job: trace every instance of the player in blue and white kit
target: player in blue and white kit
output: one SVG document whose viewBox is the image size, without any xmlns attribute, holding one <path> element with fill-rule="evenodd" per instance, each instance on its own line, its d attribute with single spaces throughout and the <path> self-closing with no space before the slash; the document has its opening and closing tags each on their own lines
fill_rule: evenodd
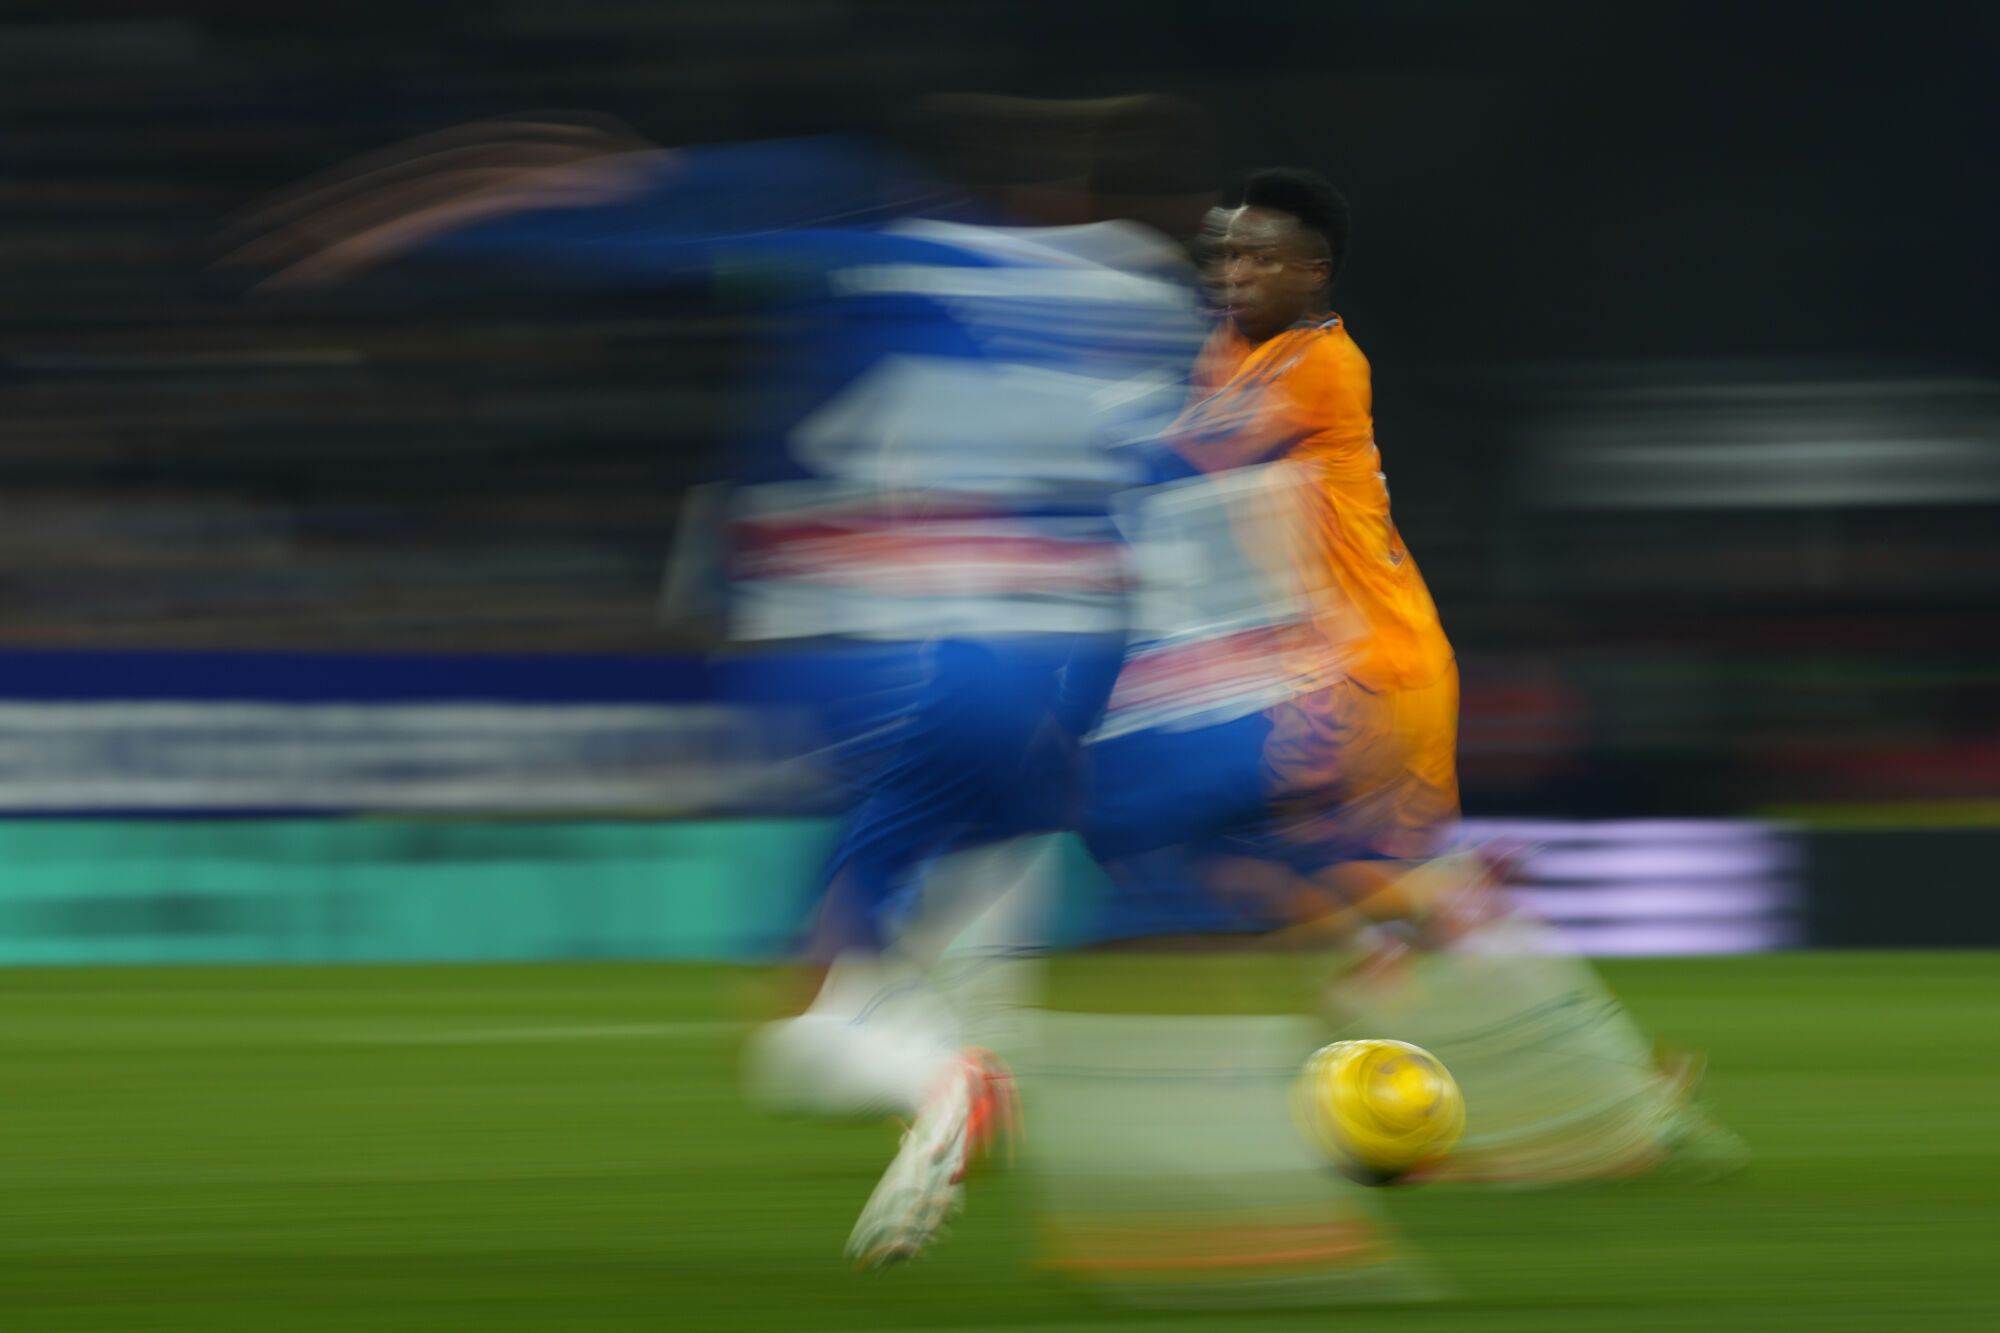
<svg viewBox="0 0 2000 1333">
<path fill-rule="evenodd" d="M 492 126 L 444 138 L 275 210 L 276 230 L 251 253 L 281 282 L 323 282 L 402 257 L 609 286 L 752 292 L 772 313 L 780 375 L 764 386 L 726 509 L 728 618 L 733 643 L 788 647 L 735 673 L 766 700 L 807 705 L 818 715 L 852 802 L 827 877 L 811 951 L 831 968 L 813 1008 L 752 1041 L 752 1085 L 769 1100 L 801 1109 L 900 1111 L 914 1123 L 849 1241 L 850 1256 L 868 1266 L 919 1253 L 955 1202 L 967 1158 L 1006 1126 L 1009 1082 L 997 1061 L 968 1045 L 958 1016 L 929 983 L 939 946 L 1034 867 L 1029 837 L 1058 830 L 1065 816 L 1076 743 L 1096 725 L 1123 654 L 1128 575 L 1112 502 L 1143 477 L 1131 445 L 1151 438 L 1184 401 L 1186 371 L 1205 331 L 1175 246 L 1148 228 L 1110 220 L 1062 227 L 1009 225 L 1003 211 L 956 202 L 894 155 L 852 140 L 810 140 L 663 151 L 589 125 Z M 1077 109 L 1079 128 L 1108 142 L 1117 118 L 1175 137 L 1173 104 L 1138 99 Z M 981 880 L 963 904 L 925 900 L 932 866 L 985 848 Z M 1005 135 L 1007 115 L 989 107 L 975 135 Z M 1173 186 L 1196 217 L 1205 199 Z"/>
</svg>

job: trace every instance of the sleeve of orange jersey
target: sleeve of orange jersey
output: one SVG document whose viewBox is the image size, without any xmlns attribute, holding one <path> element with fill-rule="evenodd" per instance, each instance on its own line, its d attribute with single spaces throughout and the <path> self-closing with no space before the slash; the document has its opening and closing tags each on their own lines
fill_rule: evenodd
<svg viewBox="0 0 2000 1333">
<path fill-rule="evenodd" d="M 1196 365 L 1191 402 L 1168 432 L 1169 447 L 1197 472 L 1214 473 L 1265 462 L 1283 455 L 1290 441 L 1269 382 L 1278 339 L 1253 348 L 1224 323 L 1211 337 Z"/>
<path fill-rule="evenodd" d="M 1203 374 L 1224 373 L 1220 385 L 1190 405 L 1172 432 L 1172 447 L 1200 471 L 1217 472 L 1292 457 L 1321 456 L 1368 444 L 1372 432 L 1367 364 L 1344 335 L 1318 330 L 1289 332 L 1251 349 L 1226 326 L 1213 335 L 1203 357 Z"/>
</svg>

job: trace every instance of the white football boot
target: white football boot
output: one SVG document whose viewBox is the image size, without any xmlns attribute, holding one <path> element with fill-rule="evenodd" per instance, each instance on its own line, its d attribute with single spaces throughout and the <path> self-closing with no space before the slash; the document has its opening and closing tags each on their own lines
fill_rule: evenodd
<svg viewBox="0 0 2000 1333">
<path fill-rule="evenodd" d="M 847 1241 L 846 1255 L 858 1270 L 882 1269 L 920 1256 L 962 1205 L 963 1183 L 968 1166 L 997 1140 L 1013 1141 L 1019 1109 L 1010 1073 L 992 1053 L 970 1047 L 956 1057 L 902 1137 L 899 1151 L 869 1198 Z"/>
</svg>

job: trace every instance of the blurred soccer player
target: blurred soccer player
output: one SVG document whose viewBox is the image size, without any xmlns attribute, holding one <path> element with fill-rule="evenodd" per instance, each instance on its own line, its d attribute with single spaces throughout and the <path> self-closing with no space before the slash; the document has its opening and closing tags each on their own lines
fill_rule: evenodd
<svg viewBox="0 0 2000 1333">
<path fill-rule="evenodd" d="M 1368 364 L 1330 305 L 1331 285 L 1346 246 L 1347 206 L 1326 183 L 1303 172 L 1277 171 L 1253 176 L 1222 240 L 1220 293 L 1226 315 L 1196 365 L 1194 399 L 1164 436 L 1177 477 L 1147 496 L 1137 520 L 1139 564 L 1159 612 L 1139 627 L 1102 740 L 1095 747 L 1086 833 L 1095 852 L 1114 861 L 1202 830 L 1249 855 L 1273 858 L 1306 874 L 1346 876 L 1357 862 L 1419 860 L 1440 852 L 1456 818 L 1456 663 L 1428 591 L 1394 524 L 1372 425 Z M 1191 541 L 1204 553 L 1197 570 L 1186 561 Z M 1162 569 L 1155 552 L 1181 562 L 1181 570 Z"/>
<path fill-rule="evenodd" d="M 762 662 L 762 696 L 817 711 L 852 800 L 827 876 L 811 951 L 830 971 L 808 1012 L 762 1030 L 748 1052 L 752 1087 L 770 1103 L 821 1112 L 891 1111 L 912 1124 L 849 1240 L 850 1257 L 871 1267 L 920 1253 L 958 1199 L 966 1163 L 1006 1127 L 1011 1081 L 993 1056 L 970 1045 L 960 1014 L 936 985 L 936 957 L 969 921 L 1005 945 L 986 910 L 1040 873 L 1040 850 L 1019 840 L 1062 825 L 1076 740 L 1095 725 L 1122 652 L 1127 579 L 1109 506 L 1136 474 L 1121 445 L 1151 436 L 1178 405 L 1201 330 L 1173 243 L 1143 226 L 1100 220 L 1093 199 L 1116 191 L 1198 216 L 1202 195 L 1156 173 L 1162 134 L 1185 146 L 1182 109 L 1159 98 L 1056 105 L 965 98 L 928 109 L 947 155 L 974 160 L 985 204 L 936 217 L 943 192 L 892 154 L 839 140 L 658 151 L 595 127 L 515 127 L 436 140 L 276 210 L 274 231 L 249 252 L 283 281 L 320 282 L 402 256 L 491 263 L 617 286 L 699 287 L 724 274 L 783 308 L 783 361 L 744 449 L 729 512 L 729 628 L 736 643 L 787 646 Z M 946 857 L 984 856 L 961 902 L 939 902 L 930 869 Z M 1075 219 L 1066 227 L 997 225 L 996 205 L 1037 219 Z"/>
<path fill-rule="evenodd" d="M 1395 525 L 1373 425 L 1369 365 L 1330 302 L 1349 232 L 1346 201 L 1312 172 L 1275 169 L 1252 176 L 1228 221 L 1218 256 L 1224 319 L 1208 340 L 1194 374 L 1193 400 L 1164 436 L 1180 475 L 1144 492 L 1131 525 L 1142 588 L 1133 645 L 1092 753 L 1084 832 L 1095 854 L 1115 867 L 1162 849 L 1196 862 L 1211 890 L 1262 899 L 1270 918 L 1304 936 L 1354 936 L 1379 921 L 1414 927 L 1420 944 L 1480 961 L 1431 963 L 1421 984 L 1388 963 L 1406 936 L 1379 936 L 1375 964 L 1335 996 L 1359 1035 L 1417 1040 L 1457 1069 L 1474 1113 L 1460 1175 L 1548 1180 L 1643 1170 L 1677 1150 L 1728 1160 L 1733 1150 L 1685 1100 L 1685 1081 L 1661 1074 L 1640 1031 L 1580 961 L 1531 957 L 1543 941 L 1502 901 L 1478 857 L 1446 854 L 1458 816 L 1456 769 L 1457 666 L 1433 601 Z M 1495 1039 L 1484 1020 L 1518 1017 L 1519 1032 Z"/>
</svg>

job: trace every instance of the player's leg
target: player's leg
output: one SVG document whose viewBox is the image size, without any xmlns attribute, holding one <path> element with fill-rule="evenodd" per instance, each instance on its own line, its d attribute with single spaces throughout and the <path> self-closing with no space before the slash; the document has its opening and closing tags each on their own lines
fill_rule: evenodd
<svg viewBox="0 0 2000 1333">
<path fill-rule="evenodd" d="M 828 1113 L 913 1115 L 959 1045 L 955 1019 L 930 986 L 925 965 L 895 946 L 904 922 L 920 913 L 926 866 L 977 831 L 1012 832 L 992 825 L 994 769 L 1020 764 L 1034 721 L 1026 704 L 994 704 L 994 715 L 979 712 L 995 683 L 988 659 L 969 646 L 911 644 L 850 654 L 838 665 L 845 670 L 820 710 L 835 738 L 834 761 L 858 798 L 829 861 L 805 957 L 827 969 L 820 992 L 800 1017 L 764 1029 L 749 1051 L 750 1087 L 756 1099 L 774 1107 Z M 1024 686 L 1009 681 L 1017 700 Z"/>
<path fill-rule="evenodd" d="M 1456 680 L 1450 676 L 1424 688 L 1374 694 L 1356 689 L 1336 698 L 1326 715 L 1343 750 L 1340 799 L 1318 813 L 1294 817 L 1285 827 L 1295 852 L 1319 849 L 1323 864 L 1304 867 L 1335 908 L 1318 923 L 1368 931 L 1369 922 L 1396 922 L 1410 929 L 1365 940 L 1361 960 L 1328 994 L 1338 1020 L 1348 1034 L 1400 1038 L 1429 1048 L 1452 1068 L 1477 1115 L 1443 1175 L 1535 1183 L 1634 1174 L 1679 1159 L 1707 1170 L 1727 1168 L 1741 1148 L 1690 1102 L 1690 1080 L 1661 1071 L 1650 1039 L 1587 962 L 1560 949 L 1550 933 L 1507 900 L 1495 862 L 1476 854 L 1412 856 L 1441 846 L 1456 816 L 1455 749 Z M 1342 844 L 1357 850 L 1342 861 Z"/>
<path fill-rule="evenodd" d="M 962 1012 L 980 973 L 975 946 L 958 944 L 965 921 L 994 934 L 1001 901 L 1036 899 L 1034 856 L 1010 871 L 998 858 L 1005 842 L 1052 823 L 1060 811 L 1071 748 L 1057 718 L 1066 667 L 1080 650 L 1068 642 L 927 644 L 917 696 L 860 732 L 870 746 L 861 784 L 865 793 L 834 856 L 814 944 L 836 958 L 820 994 L 804 1015 L 760 1031 L 749 1052 L 750 1087 L 766 1104 L 825 1113 L 890 1111 L 911 1118 L 911 1129 L 851 1236 L 849 1254 L 864 1266 L 890 1262 L 920 1253 L 956 1200 L 966 1164 L 1011 1120 L 1011 1083 L 995 1059 L 969 1044 Z M 956 852 L 957 874 L 939 877 L 931 871 Z"/>
<path fill-rule="evenodd" d="M 1435 1292 L 1364 1189 L 1328 1171 L 1292 1126 L 1285 1088 L 1318 1036 L 1313 1021 L 1228 969 L 1183 964 L 1172 982 L 1039 1013 L 1040 1046 L 1029 1088 L 1036 1126 L 1027 1146 L 1039 1179 L 1046 1264 L 1116 1301 L 1144 1306 L 1225 1308 L 1421 1298 Z M 1152 727 L 1113 735 L 1088 745 L 1079 824 L 1086 845 L 1140 914 L 1193 887 L 1188 866 L 1222 836 L 1262 816 L 1270 797 L 1266 758 L 1271 718 L 1257 712 L 1203 727 Z"/>
<path fill-rule="evenodd" d="M 948 928 L 919 911 L 924 938 L 896 938 L 879 951 L 852 951 L 835 960 L 807 1013 L 759 1029 L 745 1055 L 752 1097 L 771 1109 L 819 1115 L 896 1115 L 908 1124 L 894 1158 L 863 1208 L 846 1245 L 849 1258 L 861 1267 L 877 1267 L 919 1256 L 958 1205 L 967 1168 L 995 1144 L 1012 1138 L 1016 1118 L 1012 1079 L 1004 1063 L 973 1041 L 995 1036 L 994 1012 L 1002 1008 L 993 988 L 1007 976 L 979 941 L 995 903 L 971 922 L 969 945 L 951 939 L 939 950 L 928 935 Z M 996 875 L 992 856 L 1011 847 L 967 854 L 966 878 Z M 1023 873 L 1005 896 L 1039 897 L 1030 873 Z"/>
<path fill-rule="evenodd" d="M 919 1256 L 961 1200 L 963 1176 L 973 1161 L 1014 1136 L 1019 1109 L 1009 1068 L 990 1046 L 1017 1037 L 1023 989 L 1030 981 L 1054 872 L 1049 838 L 1025 835 L 1051 826 L 1061 813 L 1071 765 L 1074 698 L 1063 698 L 1077 661 L 1090 655 L 1062 645 L 1053 659 L 1031 646 L 1013 645 L 967 657 L 954 666 L 966 707 L 949 729 L 958 761 L 988 780 L 978 818 L 966 824 L 953 853 L 928 863 L 921 888 L 898 919 L 894 951 L 922 971 L 925 991 L 954 1024 L 958 1048 L 925 1097 L 892 1162 L 858 1218 L 847 1245 L 848 1257 L 861 1267 L 880 1267 Z"/>
<path fill-rule="evenodd" d="M 799 663 L 781 686 L 810 701 L 829 743 L 823 755 L 854 797 L 840 839 L 829 858 L 804 956 L 826 970 L 819 992 L 803 1014 L 761 1030 L 747 1051 L 747 1083 L 754 1100 L 776 1109 L 814 1114 L 913 1114 L 958 1044 L 950 1017 L 928 992 L 922 970 L 892 949 L 898 921 L 909 912 L 925 863 L 981 814 L 983 776 L 957 762 L 957 734 L 967 693 L 956 675 L 935 670 L 937 651 L 926 644 L 845 646 Z"/>
<path fill-rule="evenodd" d="M 1271 730 L 1270 719 L 1260 712 L 1211 726 L 1181 729 L 1153 728 L 1120 734 L 1085 746 L 1077 830 L 1094 858 L 1115 873 L 1132 859 L 1159 849 L 1182 847 L 1257 817 L 1266 807 L 1265 749 Z"/>
<path fill-rule="evenodd" d="M 1627 1177 L 1666 1168 L 1706 1177 L 1737 1169 L 1746 1157 L 1742 1144 L 1694 1101 L 1699 1061 L 1660 1062 L 1655 1044 L 1588 962 L 1566 951 L 1544 925 L 1504 900 L 1504 888 L 1476 858 L 1452 856 L 1410 875 L 1426 881 L 1412 893 L 1431 913 L 1410 936 L 1381 938 L 1326 989 L 1329 1017 L 1343 1034 L 1395 1037 L 1425 1046 L 1451 1067 L 1475 1112 L 1456 1152 L 1434 1174 L 1437 1178 L 1523 1185 Z"/>
</svg>

